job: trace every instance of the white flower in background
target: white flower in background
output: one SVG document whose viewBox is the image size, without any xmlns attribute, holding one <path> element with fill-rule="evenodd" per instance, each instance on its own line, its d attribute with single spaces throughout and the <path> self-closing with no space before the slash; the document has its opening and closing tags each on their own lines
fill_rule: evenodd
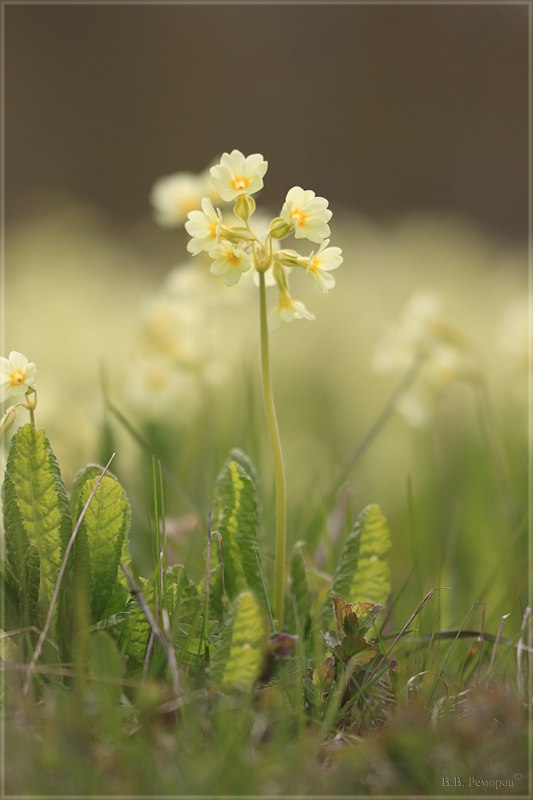
<svg viewBox="0 0 533 800">
<path fill-rule="evenodd" d="M 312 275 L 315 288 L 317 292 L 325 294 L 335 286 L 335 277 L 329 273 L 336 269 L 343 263 L 342 252 L 340 248 L 336 247 L 328 247 L 330 239 L 326 239 L 320 246 L 316 254 L 312 253 L 307 260 L 307 271 Z"/>
<path fill-rule="evenodd" d="M 274 332 L 278 330 L 283 322 L 290 322 L 294 319 L 303 319 L 314 320 L 315 316 L 307 310 L 302 302 L 293 300 L 287 293 L 280 293 L 279 298 L 279 305 L 270 312 L 268 319 L 268 326 L 270 331 Z"/>
<path fill-rule="evenodd" d="M 405 371 L 410 367 L 416 358 L 431 351 L 441 339 L 439 334 L 443 325 L 440 299 L 434 294 L 427 292 L 417 292 L 410 299 L 402 311 L 400 317 L 400 322 L 390 327 L 381 339 L 376 348 L 372 364 L 373 369 L 378 372 Z"/>
<path fill-rule="evenodd" d="M 218 190 L 222 199 L 227 202 L 231 202 L 240 194 L 250 195 L 259 191 L 263 186 L 263 178 L 268 168 L 268 164 L 259 153 L 246 157 L 238 150 L 233 150 L 231 154 L 225 153 L 221 156 L 220 164 L 212 167 L 210 171 L 212 183 Z"/>
<path fill-rule="evenodd" d="M 324 198 L 315 196 L 313 190 L 305 190 L 297 186 L 289 190 L 282 208 L 281 215 L 285 222 L 294 227 L 294 234 L 297 239 L 305 238 L 316 243 L 321 243 L 330 236 L 330 229 L 327 223 L 332 218 L 332 213 L 327 207 L 329 202 Z"/>
<path fill-rule="evenodd" d="M 173 364 L 166 359 L 153 357 L 139 359 L 131 371 L 128 389 L 128 398 L 132 405 L 143 413 L 144 417 L 154 420 L 164 419 L 171 424 L 185 424 L 192 419 L 200 404 L 202 396 L 199 379 L 196 373 Z"/>
<path fill-rule="evenodd" d="M 529 316 L 529 305 L 528 298 L 524 297 L 511 302 L 504 311 L 497 336 L 496 343 L 497 350 L 505 357 L 507 362 L 513 366 L 519 371 L 527 372 L 529 364 L 530 325 Z"/>
<path fill-rule="evenodd" d="M 223 277 L 223 281 L 227 286 L 231 286 L 237 283 L 240 279 L 243 273 L 248 271 L 251 266 L 250 256 L 242 249 L 233 245 L 229 242 L 224 242 L 217 245 L 210 250 L 209 254 L 214 260 L 210 267 L 210 273 L 216 277 Z"/>
<path fill-rule="evenodd" d="M 170 175 L 161 177 L 154 183 L 150 195 L 150 201 L 154 210 L 154 217 L 157 223 L 164 227 L 175 227 L 183 223 L 191 211 L 198 208 L 202 199 L 210 193 L 209 176 L 207 171 L 198 175 L 190 172 L 183 171 Z"/>
<path fill-rule="evenodd" d="M 211 201 L 207 198 L 203 198 L 201 202 L 202 211 L 195 210 L 188 213 L 188 222 L 185 223 L 185 229 L 192 238 L 187 245 L 187 250 L 193 255 L 197 255 L 203 251 L 209 251 L 218 241 L 220 236 L 222 224 L 222 215 L 219 209 L 215 210 Z"/>
<path fill-rule="evenodd" d="M 147 355 L 163 356 L 172 362 L 188 369 L 198 369 L 203 365 L 207 357 L 210 337 L 206 310 L 197 297 L 183 297 L 180 301 L 162 294 L 151 301 L 145 313 L 140 345 L 141 351 Z"/>
<path fill-rule="evenodd" d="M 419 362 L 415 385 L 398 401 L 396 408 L 413 427 L 419 427 L 428 423 L 432 416 L 432 406 L 446 388 L 461 380 L 476 380 L 480 374 L 480 367 L 476 357 L 465 337 L 449 325 L 442 316 L 440 299 L 433 294 L 422 292 L 414 294 L 402 312 L 399 324 L 390 328 L 376 347 L 372 365 L 376 372 L 405 374 Z"/>
<path fill-rule="evenodd" d="M 9 397 L 16 397 L 26 393 L 27 389 L 34 383 L 37 369 L 35 364 L 27 359 L 24 355 L 16 351 L 12 351 L 9 355 L 9 358 L 0 357 L 0 402 L 5 401 Z"/>
</svg>

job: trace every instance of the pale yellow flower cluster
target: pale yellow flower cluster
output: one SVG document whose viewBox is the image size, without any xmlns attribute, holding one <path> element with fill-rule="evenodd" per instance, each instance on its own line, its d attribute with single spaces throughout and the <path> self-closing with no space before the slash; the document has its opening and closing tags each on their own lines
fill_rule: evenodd
<svg viewBox="0 0 533 800">
<path fill-rule="evenodd" d="M 213 205 L 212 191 L 198 200 L 201 210 L 195 209 L 188 212 L 185 227 L 191 238 L 186 249 L 194 256 L 204 252 L 211 258 L 210 273 L 216 277 L 220 277 L 227 286 L 233 286 L 249 271 L 265 273 L 265 286 L 278 286 L 279 302 L 269 315 L 269 328 L 274 331 L 283 323 L 297 319 L 315 319 L 302 303 L 292 298 L 289 291 L 288 276 L 293 267 L 301 267 L 311 276 L 317 292 L 325 295 L 335 284 L 335 278 L 331 273 L 342 264 L 341 249 L 329 246 L 330 229 L 328 223 L 332 216 L 327 200 L 297 186 L 288 192 L 279 216 L 271 221 L 266 232 L 253 231 L 248 222 L 257 209 L 252 195 L 261 190 L 268 165 L 260 153 L 245 157 L 238 149 L 222 155 L 220 162 L 209 170 L 211 183 L 223 202 L 234 202 L 234 214 L 241 224 L 233 227 L 224 219 L 221 211 Z M 168 219 L 176 219 L 176 194 L 165 196 L 158 181 L 152 193 L 152 201 L 158 200 L 157 219 L 165 224 Z M 297 239 L 305 239 L 320 245 L 306 257 L 291 249 L 276 250 L 273 245 L 291 234 Z M 189 200 L 192 196 L 192 188 L 186 195 Z M 180 198 L 180 210 L 184 206 Z M 188 178 L 189 189 L 193 186 Z"/>
<path fill-rule="evenodd" d="M 217 385 L 225 376 L 225 367 L 222 349 L 222 341 L 217 328 L 217 317 L 212 312 L 215 302 L 214 293 L 210 291 L 212 285 L 206 271 L 197 269 L 193 263 L 183 263 L 171 271 L 161 291 L 148 302 L 143 315 L 136 361 L 130 375 L 128 390 L 128 400 L 144 418 L 155 420 L 169 412 L 177 425 L 186 424 L 201 406 L 203 391 L 211 385 Z"/>
<path fill-rule="evenodd" d="M 388 328 L 376 348 L 372 363 L 373 368 L 376 372 L 405 374 L 412 368 L 414 379 L 413 387 L 404 393 L 396 407 L 408 423 L 414 427 L 424 426 L 430 421 L 435 400 L 447 387 L 461 380 L 472 381 L 478 380 L 481 375 L 479 362 L 467 338 L 449 324 L 443 316 L 441 301 L 436 295 L 426 292 L 417 292 L 410 299 L 401 314 L 399 323 Z"/>
</svg>

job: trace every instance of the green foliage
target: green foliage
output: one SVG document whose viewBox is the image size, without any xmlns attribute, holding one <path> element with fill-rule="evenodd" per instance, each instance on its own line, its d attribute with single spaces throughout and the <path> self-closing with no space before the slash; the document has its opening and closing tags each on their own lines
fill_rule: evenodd
<svg viewBox="0 0 533 800">
<path fill-rule="evenodd" d="M 249 690 L 257 679 L 261 670 L 265 633 L 262 614 L 253 593 L 247 591 L 238 596 L 232 605 L 228 623 L 222 632 L 220 646 L 213 660 L 213 667 L 211 678 L 213 683 L 227 689 Z"/>
<path fill-rule="evenodd" d="M 41 627 L 41 616 L 39 602 L 40 576 L 40 562 L 38 550 L 34 545 L 30 545 L 27 550 L 25 556 L 25 572 L 27 581 L 25 594 L 21 599 L 23 606 L 23 622 L 24 626 L 30 626 Z"/>
<path fill-rule="evenodd" d="M 290 560 L 290 590 L 286 596 L 286 612 L 285 617 L 287 626 L 297 631 L 298 627 L 295 617 L 297 613 L 300 630 L 304 633 L 308 627 L 310 600 L 307 576 L 307 567 L 304 555 L 305 545 L 304 541 L 297 541 L 293 548 Z"/>
<path fill-rule="evenodd" d="M 385 519 L 377 505 L 369 505 L 359 515 L 347 539 L 331 583 L 330 589 L 322 607 L 321 617 L 324 621 L 330 614 L 332 596 L 344 597 L 350 602 L 359 602 L 384 603 L 390 592 L 390 574 L 386 556 L 391 545 L 388 527 Z"/>
<path fill-rule="evenodd" d="M 385 518 L 377 505 L 370 505 L 362 513 L 356 525 L 361 521 L 360 545 L 357 569 L 350 587 L 348 597 L 351 602 L 362 602 L 385 603 L 390 592 L 390 572 L 387 558 L 391 543 L 388 526 Z"/>
<path fill-rule="evenodd" d="M 93 679 L 94 690 L 99 700 L 99 710 L 106 724 L 112 724 L 117 714 L 118 703 L 121 690 L 120 681 L 122 674 L 122 668 L 120 656 L 115 642 L 110 635 L 103 631 L 99 631 L 91 636 L 89 666 L 89 673 Z"/>
<path fill-rule="evenodd" d="M 90 587 L 91 607 L 93 622 L 103 618 L 117 581 L 120 561 L 130 524 L 130 507 L 123 489 L 113 477 L 105 475 L 101 480 L 82 522 L 77 537 L 75 551 L 75 564 L 78 570 L 83 572 Z M 96 478 L 91 478 L 85 482 L 79 496 L 78 516 L 86 504 L 96 484 Z"/>
<path fill-rule="evenodd" d="M 8 565 L 0 558 L 0 607 L 3 613 L 3 621 L 4 627 L 8 630 L 14 629 L 21 626 L 21 622 L 19 612 L 19 605 L 20 601 L 19 594 L 19 584 Z"/>
<path fill-rule="evenodd" d="M 222 536 L 223 548 L 225 586 L 228 597 L 232 601 L 240 592 L 251 588 L 259 598 L 263 595 L 257 558 L 255 552 L 259 552 L 260 507 L 259 506 L 256 474 L 253 466 L 245 454 L 235 448 L 230 453 L 216 482 L 214 516 L 216 528 Z M 213 592 L 220 596 L 220 588 L 218 580 Z M 212 547 L 212 559 L 216 560 L 216 548 Z"/>
<path fill-rule="evenodd" d="M 43 430 L 37 431 L 28 423 L 19 429 L 13 438 L 8 459 L 2 493 L 4 505 L 4 522 L 9 565 L 18 581 L 23 596 L 34 593 L 36 556 L 27 557 L 28 548 L 32 545 L 36 548 L 40 564 L 40 601 L 43 612 L 47 609 L 56 583 L 64 552 L 72 529 L 71 519 L 67 497 L 56 459 Z M 31 588 L 28 584 L 28 569 L 31 569 Z"/>
</svg>

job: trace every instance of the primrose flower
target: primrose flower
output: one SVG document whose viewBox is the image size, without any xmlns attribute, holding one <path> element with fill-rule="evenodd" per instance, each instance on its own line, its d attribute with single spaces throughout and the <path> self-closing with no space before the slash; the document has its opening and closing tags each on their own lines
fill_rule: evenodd
<svg viewBox="0 0 533 800">
<path fill-rule="evenodd" d="M 16 351 L 12 351 L 9 355 L 9 359 L 0 356 L 0 403 L 12 396 L 18 396 L 26 393 L 27 389 L 34 383 L 36 375 L 36 365 L 32 362 L 28 362 L 27 358 L 22 354 Z"/>
<path fill-rule="evenodd" d="M 212 167 L 210 171 L 212 184 L 219 190 L 221 198 L 226 202 L 230 202 L 242 194 L 250 195 L 259 191 L 263 186 L 263 178 L 267 170 L 268 164 L 259 153 L 246 157 L 238 150 L 233 150 L 231 154 L 224 153 L 221 158 L 220 164 Z"/>
<path fill-rule="evenodd" d="M 420 292 L 412 296 L 402 313 L 400 323 L 389 329 L 376 348 L 372 366 L 379 373 L 404 373 L 419 361 L 416 385 L 395 405 L 409 425 L 420 427 L 427 424 L 432 416 L 432 408 L 444 391 L 459 381 L 476 382 L 481 374 L 481 366 L 467 339 L 445 321 L 438 298 L 430 293 Z"/>
<path fill-rule="evenodd" d="M 306 270 L 312 275 L 315 288 L 318 293 L 326 294 L 335 284 L 335 277 L 329 273 L 338 268 L 343 262 L 340 248 L 336 247 L 328 247 L 330 239 L 326 239 L 320 246 L 316 254 L 312 253 L 307 260 Z"/>
<path fill-rule="evenodd" d="M 201 203 L 202 211 L 195 210 L 188 213 L 188 221 L 185 225 L 186 230 L 192 238 L 187 245 L 187 250 L 193 255 L 197 255 L 203 251 L 208 251 L 217 243 L 221 232 L 222 222 L 222 215 L 219 209 L 215 210 L 211 201 L 207 198 L 203 198 Z"/>
<path fill-rule="evenodd" d="M 332 212 L 327 208 L 328 202 L 325 198 L 317 197 L 312 190 L 304 190 L 296 185 L 287 194 L 285 202 L 282 208 L 281 215 L 285 222 L 294 228 L 294 234 L 297 239 L 306 238 L 311 241 L 321 244 L 330 234 L 330 229 L 327 223 L 332 218 Z"/>
<path fill-rule="evenodd" d="M 209 254 L 214 260 L 210 267 L 210 273 L 216 277 L 223 277 L 223 281 L 227 286 L 231 286 L 237 283 L 241 277 L 243 273 L 248 271 L 251 266 L 251 260 L 249 255 L 242 249 L 234 246 L 229 242 L 225 241 L 211 248 Z"/>
<path fill-rule="evenodd" d="M 283 322 L 290 322 L 294 319 L 303 319 L 314 320 L 315 316 L 307 310 L 302 302 L 292 300 L 288 293 L 280 293 L 279 298 L 279 305 L 270 312 L 268 319 L 268 326 L 270 331 L 274 332 L 278 330 Z"/>
<path fill-rule="evenodd" d="M 175 227 L 183 223 L 190 212 L 198 207 L 203 197 L 209 193 L 209 183 L 207 173 L 203 173 L 199 175 L 189 172 L 179 172 L 174 174 L 161 177 L 154 183 L 150 195 L 150 201 L 154 209 L 154 217 L 157 223 L 164 227 Z"/>
</svg>

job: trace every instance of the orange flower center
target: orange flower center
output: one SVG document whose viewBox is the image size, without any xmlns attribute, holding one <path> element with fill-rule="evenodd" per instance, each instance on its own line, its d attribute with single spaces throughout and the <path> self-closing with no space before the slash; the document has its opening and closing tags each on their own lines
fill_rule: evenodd
<svg viewBox="0 0 533 800">
<path fill-rule="evenodd" d="M 236 176 L 231 182 L 233 189 L 237 191 L 241 191 L 247 189 L 251 180 L 247 177 Z"/>
<path fill-rule="evenodd" d="M 308 215 L 304 213 L 299 209 L 294 209 L 290 215 L 291 219 L 301 227 L 305 227 L 306 221 Z"/>
<path fill-rule="evenodd" d="M 236 254 L 229 248 L 225 250 L 226 260 L 234 267 L 238 266 L 241 260 L 241 256 Z"/>
<path fill-rule="evenodd" d="M 9 375 L 10 383 L 11 387 L 19 386 L 24 384 L 26 378 L 26 374 L 20 370 L 16 370 Z"/>
</svg>

